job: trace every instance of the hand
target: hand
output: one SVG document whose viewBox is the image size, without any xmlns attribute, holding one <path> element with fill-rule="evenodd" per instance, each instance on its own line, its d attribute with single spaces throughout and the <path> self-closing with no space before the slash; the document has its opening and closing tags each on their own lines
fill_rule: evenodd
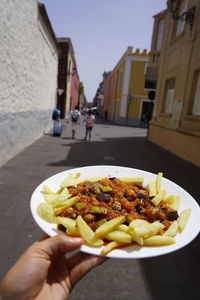
<svg viewBox="0 0 200 300">
<path fill-rule="evenodd" d="M 104 262 L 105 258 L 103 257 L 91 255 L 85 253 L 79 252 L 67 259 L 65 253 L 70 252 L 80 247 L 83 242 L 82 238 L 72 238 L 61 234 L 51 238 L 45 237 L 28 248 L 15 264 L 8 272 L 2 281 L 0 288 L 0 300 L 30 300 L 28 299 L 47 300 L 66 300 L 74 286 L 86 273 L 96 266 Z"/>
</svg>

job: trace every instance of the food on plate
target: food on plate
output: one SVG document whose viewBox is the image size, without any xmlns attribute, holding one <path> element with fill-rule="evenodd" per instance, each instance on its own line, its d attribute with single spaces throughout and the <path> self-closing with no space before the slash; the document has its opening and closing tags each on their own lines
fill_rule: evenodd
<svg viewBox="0 0 200 300">
<path fill-rule="evenodd" d="M 81 180 L 79 172 L 74 176 L 70 173 L 62 182 L 58 191 L 53 191 L 44 184 L 43 191 L 44 202 L 39 204 L 37 208 L 37 212 L 40 217 L 46 221 L 55 224 L 68 235 L 73 236 L 81 236 L 87 245 L 94 247 L 102 247 L 101 254 L 105 255 L 114 248 L 127 246 L 133 243 L 143 246 L 156 246 L 169 245 L 175 243 L 174 236 L 183 231 L 187 223 L 191 210 L 187 208 L 179 214 L 178 212 L 180 201 L 180 196 L 168 195 L 162 187 L 162 181 L 163 173 L 159 172 L 154 180 L 149 181 L 147 187 L 143 186 L 143 177 L 104 177 L 100 178 L 96 177 L 85 180 Z"/>
<path fill-rule="evenodd" d="M 191 213 L 191 209 L 186 209 L 182 211 L 178 219 L 178 228 L 181 233 L 184 229 L 188 221 L 189 217 Z"/>
</svg>

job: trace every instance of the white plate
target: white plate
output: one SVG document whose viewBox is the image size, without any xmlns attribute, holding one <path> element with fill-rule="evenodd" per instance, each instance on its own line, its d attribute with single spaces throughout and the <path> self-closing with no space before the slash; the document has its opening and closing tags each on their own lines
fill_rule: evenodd
<svg viewBox="0 0 200 300">
<path fill-rule="evenodd" d="M 179 213 L 184 209 L 191 208 L 191 214 L 185 230 L 180 234 L 175 237 L 176 243 L 172 245 L 151 247 L 149 246 L 144 247 L 136 246 L 132 246 L 120 249 L 115 249 L 106 256 L 114 258 L 144 258 L 167 254 L 177 250 L 189 244 L 198 234 L 200 230 L 200 208 L 192 196 L 179 186 L 166 178 L 163 178 L 162 187 L 166 190 L 168 195 L 180 195 L 181 201 Z M 56 227 L 56 225 L 46 222 L 37 215 L 36 210 L 39 203 L 44 202 L 42 192 L 41 194 L 43 184 L 48 186 L 54 191 L 58 190 L 63 179 L 67 176 L 69 172 L 73 174 L 80 172 L 82 180 L 92 176 L 104 176 L 127 177 L 144 177 L 144 185 L 148 184 L 149 180 L 157 178 L 155 174 L 141 170 L 131 168 L 116 166 L 106 166 L 98 165 L 96 166 L 90 166 L 68 170 L 57 174 L 47 179 L 38 186 L 32 194 L 30 206 L 33 217 L 40 228 L 50 236 L 54 236 L 60 232 Z M 100 255 L 101 248 L 95 248 L 84 245 L 81 246 L 81 251 L 97 255 Z"/>
</svg>

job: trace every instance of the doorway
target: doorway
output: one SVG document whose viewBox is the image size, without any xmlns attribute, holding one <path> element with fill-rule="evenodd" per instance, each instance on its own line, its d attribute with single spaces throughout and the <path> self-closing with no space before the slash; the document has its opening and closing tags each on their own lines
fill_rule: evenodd
<svg viewBox="0 0 200 300">
<path fill-rule="evenodd" d="M 142 100 L 141 107 L 140 121 L 140 125 L 143 126 L 147 127 L 149 122 L 151 119 L 153 111 L 154 102 L 149 100 Z"/>
</svg>

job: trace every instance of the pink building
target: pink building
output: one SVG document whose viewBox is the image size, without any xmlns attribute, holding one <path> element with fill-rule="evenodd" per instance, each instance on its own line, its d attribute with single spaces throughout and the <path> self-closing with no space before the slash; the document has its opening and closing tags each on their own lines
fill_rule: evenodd
<svg viewBox="0 0 200 300">
<path fill-rule="evenodd" d="M 73 110 L 77 104 L 78 106 L 79 104 L 79 78 L 76 65 L 75 58 L 73 58 L 73 64 L 71 78 L 71 83 L 70 100 L 70 110 Z"/>
</svg>

